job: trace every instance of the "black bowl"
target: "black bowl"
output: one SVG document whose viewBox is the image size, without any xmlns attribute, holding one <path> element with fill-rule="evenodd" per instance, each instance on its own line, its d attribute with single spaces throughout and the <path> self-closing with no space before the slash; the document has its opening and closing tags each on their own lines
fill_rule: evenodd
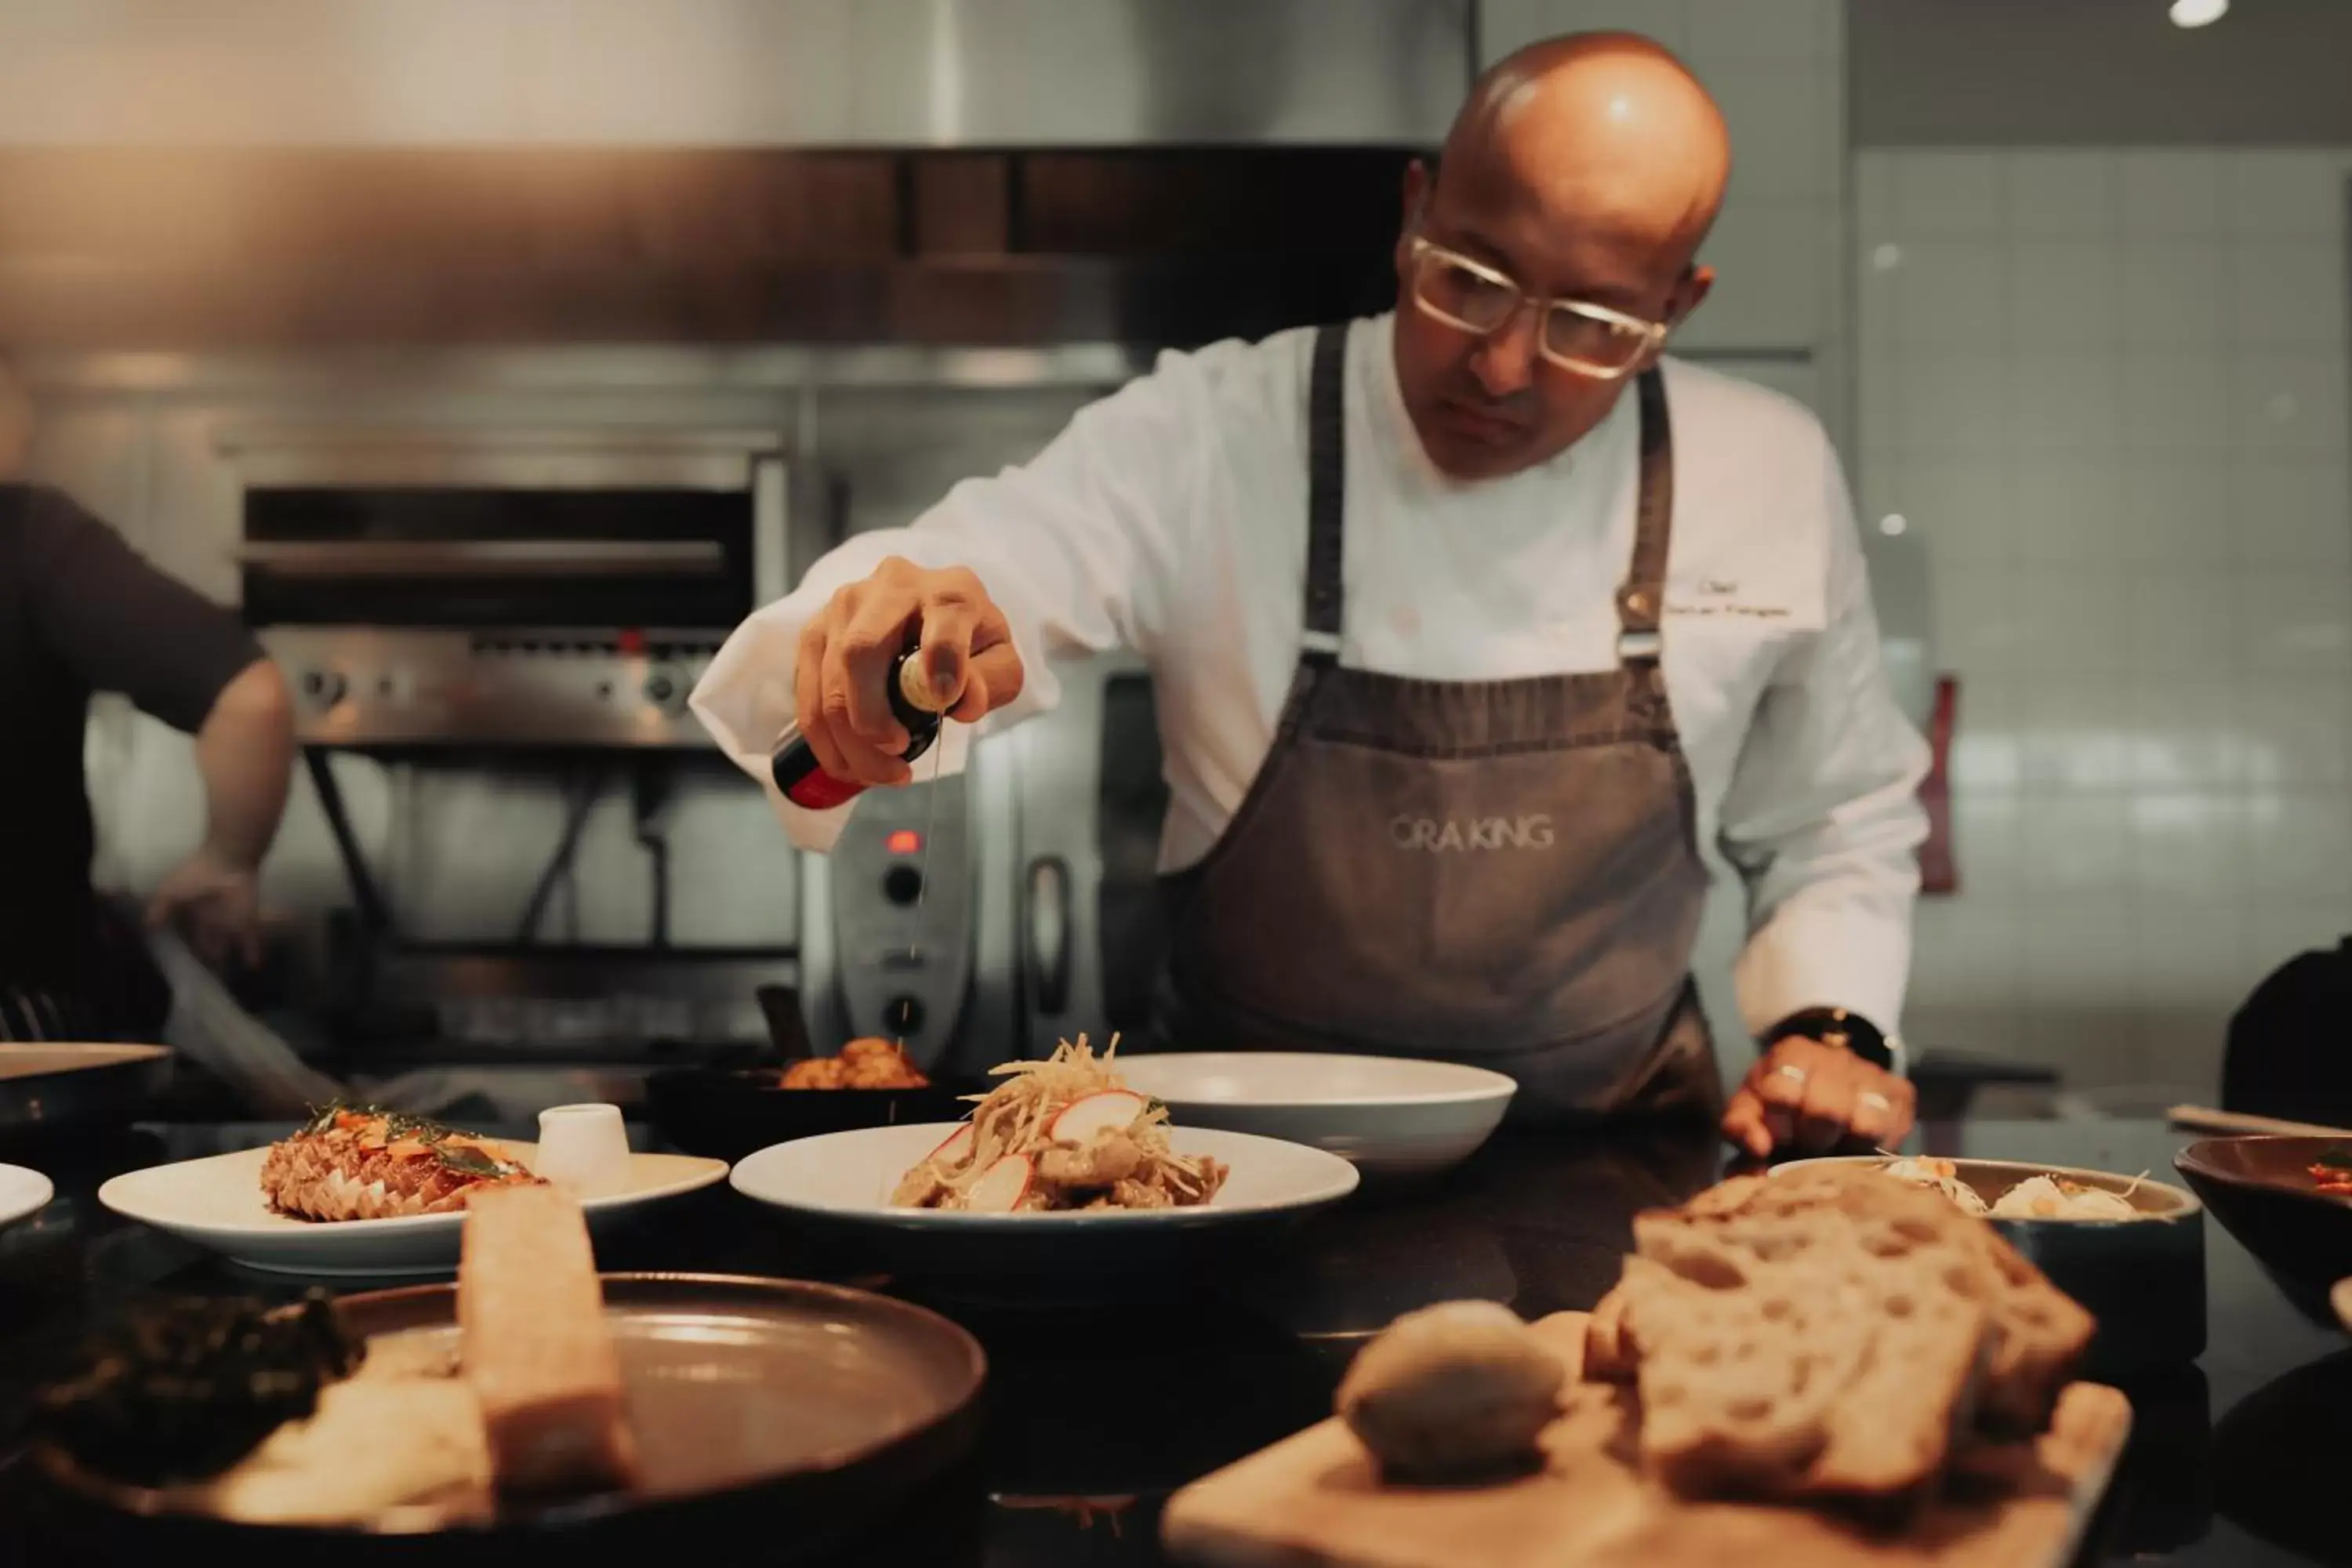
<svg viewBox="0 0 2352 1568">
<path fill-rule="evenodd" d="M 168 1078 L 173 1053 L 166 1047 L 139 1045 L 37 1043 L 12 1047 L 0 1055 L 0 1155 L 44 1164 L 87 1148 L 91 1140 L 116 1134 L 135 1120 Z"/>
<path fill-rule="evenodd" d="M 2352 1199 L 2319 1193 L 2307 1169 L 2331 1150 L 2352 1153 L 2352 1140 L 2318 1136 L 2250 1136 L 2207 1139 L 2193 1143 L 2177 1154 L 2174 1164 L 2227 1231 L 2252 1253 L 2288 1299 L 2314 1322 L 2333 1327 L 2337 1322 L 2327 1298 L 2333 1283 L 2352 1274 Z"/>
<path fill-rule="evenodd" d="M 2046 1173 L 2125 1195 L 2141 1217 L 2130 1221 L 1998 1219 L 1988 1221 L 2060 1289 L 2095 1316 L 2099 1329 L 2079 1371 L 2085 1377 L 2108 1380 L 2193 1362 L 2206 1348 L 2208 1330 L 2202 1205 L 2189 1193 L 2168 1184 L 2110 1173 L 2035 1163 L 1955 1157 L 1955 1176 L 1990 1204 L 2028 1176 Z M 1830 1158 L 1818 1163 L 1884 1163 L 1880 1156 Z M 1781 1171 L 1809 1163 L 1794 1161 Z"/>
<path fill-rule="evenodd" d="M 773 1144 L 813 1136 L 907 1122 L 942 1122 L 961 1120 L 971 1109 L 962 1097 L 986 1091 L 988 1079 L 940 1079 L 922 1089 L 783 1089 L 777 1068 L 736 1069 L 677 1068 L 649 1074 L 646 1085 L 648 1116 L 659 1135 L 687 1152 L 734 1162 Z"/>
</svg>

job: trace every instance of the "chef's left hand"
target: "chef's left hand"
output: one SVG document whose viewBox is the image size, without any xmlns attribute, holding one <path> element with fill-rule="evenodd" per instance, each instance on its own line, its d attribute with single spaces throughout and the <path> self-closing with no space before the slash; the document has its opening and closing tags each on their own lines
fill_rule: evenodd
<svg viewBox="0 0 2352 1568">
<path fill-rule="evenodd" d="M 257 966 L 264 955 L 257 868 L 208 847 L 201 849 L 164 878 L 149 902 L 146 918 L 152 926 L 170 925 L 179 929 L 197 955 L 209 966 L 219 971 L 233 958 L 248 967 Z"/>
<path fill-rule="evenodd" d="M 1840 1047 L 1797 1036 L 1779 1041 L 1761 1055 L 1731 1100 L 1720 1126 L 1726 1138 L 1759 1160 L 1780 1151 L 1826 1152 L 1843 1141 L 1890 1148 L 1912 1129 L 1916 1096 L 1909 1081 Z"/>
</svg>

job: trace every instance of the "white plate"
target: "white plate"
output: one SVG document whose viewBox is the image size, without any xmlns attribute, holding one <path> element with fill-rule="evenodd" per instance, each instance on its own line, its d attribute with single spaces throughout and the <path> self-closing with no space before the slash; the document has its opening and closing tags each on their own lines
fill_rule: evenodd
<svg viewBox="0 0 2352 1568">
<path fill-rule="evenodd" d="M 0 1228 L 29 1217 L 47 1205 L 54 1194 L 53 1185 L 47 1177 L 27 1168 L 8 1164 L 0 1164 Z"/>
<path fill-rule="evenodd" d="M 903 1268 L 950 1273 L 1020 1270 L 1086 1274 L 1125 1268 L 1166 1254 L 1166 1242 L 1192 1232 L 1284 1222 L 1343 1199 L 1360 1184 L 1356 1167 L 1335 1156 L 1306 1146 L 1245 1134 L 1181 1126 L 1171 1129 L 1171 1143 L 1179 1153 L 1211 1155 L 1232 1168 L 1226 1183 L 1207 1205 L 1149 1210 L 1111 1209 L 1002 1215 L 893 1207 L 888 1199 L 901 1175 L 954 1131 L 954 1122 L 866 1129 L 793 1141 L 757 1152 L 734 1166 L 731 1184 L 747 1196 L 814 1222 L 862 1231 Z"/>
<path fill-rule="evenodd" d="M 1349 1159 L 1368 1172 L 1383 1174 L 1425 1173 L 1456 1164 L 1484 1143 L 1502 1120 L 1517 1086 L 1503 1074 L 1470 1066 L 1418 1059 L 1303 1053 L 1235 1052 L 1121 1056 L 1117 1066 L 1126 1086 L 1165 1101 L 1178 1123 L 1253 1133 L 1308 1144 Z"/>
<path fill-rule="evenodd" d="M 458 1263 L 463 1212 L 380 1219 L 315 1223 L 272 1213 L 260 1193 L 259 1173 L 268 1151 L 262 1148 L 141 1170 L 112 1178 L 99 1190 L 100 1202 L 116 1213 L 184 1238 L 247 1267 L 268 1271 L 335 1278 L 371 1277 L 449 1271 Z M 729 1169 L 723 1161 L 667 1154 L 633 1153 L 628 1185 L 621 1192 L 583 1202 L 592 1223 L 627 1209 L 709 1186 L 722 1179 Z M 535 1152 L 535 1144 L 500 1139 L 498 1144 L 528 1165 Z"/>
</svg>

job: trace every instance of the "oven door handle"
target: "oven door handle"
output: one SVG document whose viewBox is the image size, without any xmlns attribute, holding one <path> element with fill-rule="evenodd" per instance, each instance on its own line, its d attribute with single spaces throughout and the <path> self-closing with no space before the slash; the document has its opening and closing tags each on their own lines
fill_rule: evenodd
<svg viewBox="0 0 2352 1568">
<path fill-rule="evenodd" d="M 248 541 L 236 553 L 240 564 L 286 576 L 331 579 L 430 576 L 473 577 L 698 576 L 721 571 L 726 556 L 716 540 L 641 540 L 477 539 L 473 540 Z"/>
<path fill-rule="evenodd" d="M 1058 1016 L 1066 1010 L 1069 999 L 1072 931 L 1069 867 L 1062 857 L 1046 856 L 1031 862 L 1027 875 L 1025 935 L 1030 994 L 1039 1013 Z"/>
</svg>

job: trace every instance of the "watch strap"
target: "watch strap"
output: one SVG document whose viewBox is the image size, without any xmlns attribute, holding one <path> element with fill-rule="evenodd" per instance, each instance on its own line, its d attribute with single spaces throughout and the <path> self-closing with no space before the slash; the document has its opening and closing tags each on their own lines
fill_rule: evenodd
<svg viewBox="0 0 2352 1568">
<path fill-rule="evenodd" d="M 1765 1048 L 1790 1037 L 1809 1038 L 1846 1050 L 1886 1071 L 1902 1072 L 1907 1067 L 1900 1040 L 1886 1034 L 1863 1016 L 1845 1008 L 1823 1006 L 1804 1009 L 1784 1017 L 1765 1035 L 1762 1043 Z"/>
</svg>

